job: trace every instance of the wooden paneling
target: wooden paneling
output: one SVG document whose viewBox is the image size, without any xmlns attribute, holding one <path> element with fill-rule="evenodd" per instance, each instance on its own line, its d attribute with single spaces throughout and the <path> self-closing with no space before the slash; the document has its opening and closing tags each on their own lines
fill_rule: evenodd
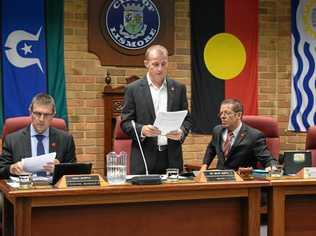
<svg viewBox="0 0 316 236">
<path fill-rule="evenodd" d="M 56 189 L 51 187 L 47 188 L 24 190 L 15 190 L 8 187 L 4 180 L 0 180 L 0 189 L 5 195 L 4 213 L 6 217 L 5 232 L 9 235 L 23 236 L 52 235 L 74 235 L 78 236 L 83 235 L 95 236 L 100 235 L 123 235 L 127 234 L 138 235 L 173 235 L 190 236 L 198 232 L 204 235 L 211 235 L 232 236 L 236 235 L 253 236 L 259 236 L 260 200 L 260 187 L 269 185 L 267 181 L 237 182 L 198 183 L 167 184 L 147 186 L 134 186 L 130 185 L 99 187 Z"/>
<path fill-rule="evenodd" d="M 269 195 L 268 214 L 268 236 L 294 236 L 298 235 L 311 236 L 316 235 L 316 225 L 314 220 L 316 216 L 316 180 L 310 179 L 295 179 L 291 180 L 271 180 L 271 187 Z"/>
</svg>

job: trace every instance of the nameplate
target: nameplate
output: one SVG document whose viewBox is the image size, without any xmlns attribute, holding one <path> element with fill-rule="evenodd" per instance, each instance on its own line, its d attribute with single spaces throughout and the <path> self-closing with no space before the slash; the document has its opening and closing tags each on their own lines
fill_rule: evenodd
<svg viewBox="0 0 316 236">
<path fill-rule="evenodd" d="M 316 167 L 305 167 L 303 168 L 304 174 L 304 178 L 316 178 Z"/>
<path fill-rule="evenodd" d="M 213 181 L 236 181 L 235 174 L 234 170 L 206 170 L 208 171 L 204 171 L 204 175 L 206 179 L 208 182 Z"/>
<path fill-rule="evenodd" d="M 72 186 L 100 186 L 100 181 L 98 177 L 99 176 L 91 175 L 73 175 L 71 176 L 66 176 L 66 182 L 67 186 L 71 187 Z"/>
<path fill-rule="evenodd" d="M 96 174 L 90 174 L 84 175 L 86 174 L 82 174 L 80 175 L 65 175 L 57 182 L 56 187 L 60 188 L 75 187 L 95 186 L 105 186 L 107 185 L 103 178 L 100 175 Z"/>
</svg>

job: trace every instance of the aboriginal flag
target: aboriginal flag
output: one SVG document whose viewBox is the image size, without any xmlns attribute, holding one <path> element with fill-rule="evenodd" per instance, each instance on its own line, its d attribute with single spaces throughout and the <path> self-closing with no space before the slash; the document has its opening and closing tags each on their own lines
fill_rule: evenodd
<svg viewBox="0 0 316 236">
<path fill-rule="evenodd" d="M 240 100 L 244 106 L 244 114 L 253 115 L 257 114 L 257 97 L 258 57 L 258 0 L 214 0 L 210 1 L 200 0 L 190 0 L 191 22 L 191 47 L 192 79 L 191 83 L 192 89 L 192 111 L 193 127 L 192 131 L 196 133 L 207 134 L 211 133 L 213 127 L 219 123 L 217 116 L 220 106 L 221 101 L 227 98 L 234 98 Z"/>
</svg>

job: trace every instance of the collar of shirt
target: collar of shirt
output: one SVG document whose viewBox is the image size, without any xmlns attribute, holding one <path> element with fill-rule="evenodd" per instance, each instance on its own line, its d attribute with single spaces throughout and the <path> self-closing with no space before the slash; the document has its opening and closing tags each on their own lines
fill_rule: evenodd
<svg viewBox="0 0 316 236">
<path fill-rule="evenodd" d="M 32 124 L 30 126 L 30 133 L 31 137 L 33 137 L 38 134 L 34 128 Z M 43 135 L 46 137 L 49 137 L 49 128 L 47 129 L 42 133 L 40 134 Z"/>
<path fill-rule="evenodd" d="M 231 144 L 233 144 L 235 140 L 235 139 L 237 136 L 241 128 L 242 124 L 242 121 L 239 126 L 234 130 L 233 130 L 232 134 L 233 132 L 233 138 L 232 136 Z M 228 131 L 226 128 L 223 134 L 223 140 L 226 140 L 228 132 Z"/>
<path fill-rule="evenodd" d="M 167 82 L 165 78 L 162 85 L 159 89 L 157 86 L 155 86 L 150 77 L 148 73 L 147 74 L 147 80 L 149 87 L 152 87 L 157 90 L 162 90 L 162 89 L 167 87 Z"/>
<path fill-rule="evenodd" d="M 31 146 L 32 156 L 36 156 L 37 154 L 37 143 L 38 143 L 37 139 L 35 135 L 37 135 L 38 134 L 34 128 L 32 124 L 31 124 L 30 128 L 31 142 Z M 45 136 L 42 141 L 44 146 L 45 152 L 45 153 L 49 153 L 49 128 L 46 130 L 42 134 L 40 134 Z"/>
</svg>

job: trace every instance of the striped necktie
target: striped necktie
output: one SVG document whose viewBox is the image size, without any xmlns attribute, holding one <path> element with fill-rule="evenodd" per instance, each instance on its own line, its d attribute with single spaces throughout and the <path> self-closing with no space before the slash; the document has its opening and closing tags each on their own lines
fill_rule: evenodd
<svg viewBox="0 0 316 236">
<path fill-rule="evenodd" d="M 231 144 L 233 136 L 233 132 L 232 131 L 228 131 L 226 139 L 224 143 L 223 148 L 224 157 L 227 158 L 229 152 L 231 148 Z"/>
</svg>

